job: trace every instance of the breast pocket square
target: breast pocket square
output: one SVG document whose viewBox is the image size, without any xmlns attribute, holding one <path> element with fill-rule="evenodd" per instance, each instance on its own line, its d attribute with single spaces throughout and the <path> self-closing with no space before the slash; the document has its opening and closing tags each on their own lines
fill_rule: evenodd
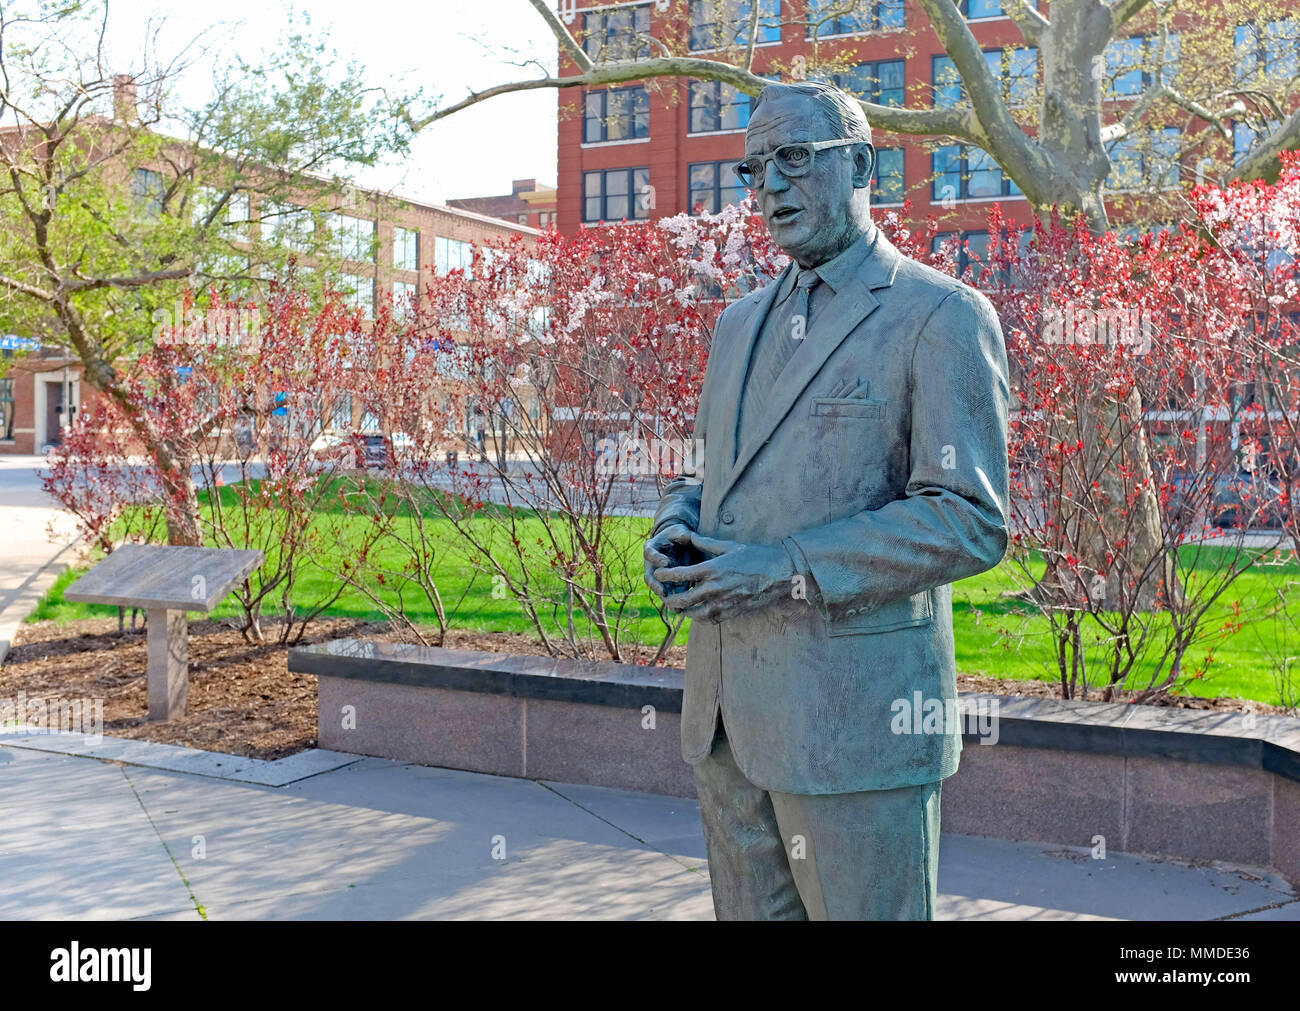
<svg viewBox="0 0 1300 1011">
<path fill-rule="evenodd" d="M 818 397 L 811 400 L 811 414 L 815 417 L 833 417 L 879 419 L 884 419 L 885 415 L 886 402 L 882 400 L 871 400 L 860 397 Z"/>
</svg>

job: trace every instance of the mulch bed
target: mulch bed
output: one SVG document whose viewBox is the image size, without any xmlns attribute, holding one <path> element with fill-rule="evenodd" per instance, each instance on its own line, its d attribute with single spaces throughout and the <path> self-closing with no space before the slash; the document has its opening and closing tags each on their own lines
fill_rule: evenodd
<svg viewBox="0 0 1300 1011">
<path fill-rule="evenodd" d="M 142 628 L 119 633 L 116 619 L 91 619 L 67 623 L 41 622 L 22 626 L 0 672 L 0 697 L 12 698 L 22 691 L 30 698 L 104 698 L 104 734 L 274 760 L 316 746 L 317 686 L 314 676 L 289 673 L 285 646 L 249 643 L 238 631 L 213 620 L 190 621 L 190 688 L 188 716 L 165 723 L 147 722 L 146 637 Z M 445 647 L 538 655 L 546 651 L 528 635 L 454 630 L 447 632 Z M 397 641 L 409 639 L 409 633 L 396 633 L 390 625 L 329 618 L 312 624 L 303 644 L 347 636 Z M 1057 687 L 1049 682 L 1024 682 L 963 675 L 958 678 L 961 690 L 1055 698 Z M 1234 711 L 1288 715 L 1284 709 L 1245 699 L 1163 698 L 1158 704 L 1188 709 Z M 665 663 L 679 667 L 684 664 L 684 647 L 670 649 Z"/>
</svg>

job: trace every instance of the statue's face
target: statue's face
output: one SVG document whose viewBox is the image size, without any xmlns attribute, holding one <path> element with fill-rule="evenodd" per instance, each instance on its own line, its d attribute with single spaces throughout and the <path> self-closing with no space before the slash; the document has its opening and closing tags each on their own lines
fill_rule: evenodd
<svg viewBox="0 0 1300 1011">
<path fill-rule="evenodd" d="M 766 162 L 762 181 L 755 186 L 759 207 L 777 244 L 803 266 L 814 266 L 831 258 L 844 248 L 843 237 L 853 227 L 851 209 L 856 189 L 869 184 L 873 157 L 870 147 L 864 144 L 816 151 L 809 173 L 792 177 L 783 174 L 772 159 Z M 835 139 L 814 100 L 810 96 L 793 95 L 765 100 L 753 116 L 746 133 L 746 157 L 769 153 L 789 143 Z"/>
</svg>

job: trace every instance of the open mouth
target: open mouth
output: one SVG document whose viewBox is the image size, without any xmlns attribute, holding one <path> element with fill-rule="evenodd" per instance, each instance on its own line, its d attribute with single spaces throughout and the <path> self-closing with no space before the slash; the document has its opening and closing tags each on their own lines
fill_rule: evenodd
<svg viewBox="0 0 1300 1011">
<path fill-rule="evenodd" d="M 783 223 L 790 221 L 801 213 L 800 208 L 788 207 L 782 207 L 773 212 L 771 216 L 771 221 Z"/>
</svg>

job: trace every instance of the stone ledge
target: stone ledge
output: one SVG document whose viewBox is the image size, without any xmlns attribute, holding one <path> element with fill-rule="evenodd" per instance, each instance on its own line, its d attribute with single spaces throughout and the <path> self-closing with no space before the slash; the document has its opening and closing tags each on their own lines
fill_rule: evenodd
<svg viewBox="0 0 1300 1011">
<path fill-rule="evenodd" d="M 997 702 L 997 744 L 967 734 L 959 771 L 944 784 L 944 831 L 1027 841 L 1090 847 L 1098 836 L 1117 851 L 1270 866 L 1300 884 L 1300 720 L 1257 714 L 1250 726 L 1240 714 L 962 693 L 965 703 Z M 288 669 L 320 678 L 319 744 L 336 751 L 495 774 L 694 796 L 693 774 L 680 755 L 680 712 L 685 673 L 680 670 L 348 640 L 290 650 Z"/>
<path fill-rule="evenodd" d="M 343 639 L 290 650 L 288 662 L 290 672 L 554 701 L 637 708 L 648 704 L 660 711 L 680 713 L 684 676 L 681 669 L 429 647 L 409 644 Z"/>
</svg>

